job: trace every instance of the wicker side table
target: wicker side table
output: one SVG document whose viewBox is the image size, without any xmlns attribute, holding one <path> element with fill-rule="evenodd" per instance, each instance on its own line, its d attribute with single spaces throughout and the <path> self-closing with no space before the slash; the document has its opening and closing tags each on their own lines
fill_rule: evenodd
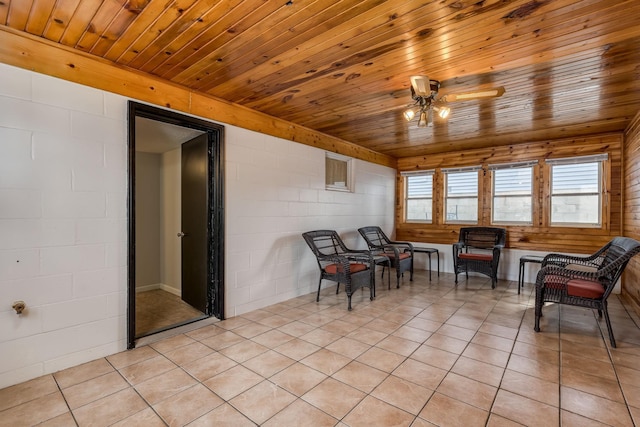
<svg viewBox="0 0 640 427">
<path fill-rule="evenodd" d="M 431 274 L 432 268 L 431 259 L 431 255 L 435 253 L 437 261 L 437 268 L 438 278 L 440 274 L 439 259 L 439 253 L 438 249 L 434 248 L 420 247 L 414 247 L 414 254 L 417 253 L 426 253 L 429 259 L 429 279 L 431 282 Z M 410 252 L 410 250 L 406 248 L 404 252 Z"/>
<path fill-rule="evenodd" d="M 531 255 L 525 255 L 521 257 L 520 256 L 519 267 L 518 295 L 522 289 L 524 280 L 525 266 L 527 262 L 531 262 L 541 264 L 544 258 L 543 256 Z"/>
</svg>

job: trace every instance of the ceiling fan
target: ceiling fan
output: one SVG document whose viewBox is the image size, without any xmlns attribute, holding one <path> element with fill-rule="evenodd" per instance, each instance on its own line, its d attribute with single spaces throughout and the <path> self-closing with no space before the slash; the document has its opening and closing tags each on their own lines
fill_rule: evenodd
<svg viewBox="0 0 640 427">
<path fill-rule="evenodd" d="M 504 87 L 498 87 L 479 91 L 445 95 L 436 100 L 440 86 L 440 82 L 436 80 L 432 80 L 425 76 L 417 76 L 410 76 L 411 86 L 411 97 L 415 102 L 407 109 L 403 113 L 404 118 L 408 121 L 413 120 L 418 115 L 418 127 L 425 127 L 430 126 L 433 122 L 433 112 L 437 113 L 440 117 L 444 119 L 448 117 L 451 111 L 449 107 L 440 104 L 457 101 L 492 98 L 502 96 L 505 92 Z"/>
</svg>

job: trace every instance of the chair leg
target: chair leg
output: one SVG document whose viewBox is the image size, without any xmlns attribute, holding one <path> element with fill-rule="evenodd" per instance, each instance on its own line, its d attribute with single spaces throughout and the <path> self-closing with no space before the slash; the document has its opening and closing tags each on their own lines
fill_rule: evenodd
<svg viewBox="0 0 640 427">
<path fill-rule="evenodd" d="M 318 286 L 317 296 L 316 301 L 319 302 L 319 299 L 321 287 L 322 278 L 320 278 Z"/>
<path fill-rule="evenodd" d="M 534 331 L 539 332 L 540 332 L 540 317 L 542 317 L 542 307 L 544 304 L 543 294 L 542 296 L 541 294 L 543 291 L 539 289 L 536 290 L 535 313 L 535 318 Z"/>
<path fill-rule="evenodd" d="M 351 295 L 348 295 L 348 311 L 351 311 L 352 310 L 351 299 Z"/>
<path fill-rule="evenodd" d="M 400 287 L 400 278 L 401 274 L 399 269 L 396 269 L 397 273 L 397 289 L 401 288 Z"/>
<path fill-rule="evenodd" d="M 616 348 L 616 344 L 612 329 L 607 307 L 605 300 L 602 310 L 603 311 L 610 339 L 610 342 L 613 348 Z"/>
<path fill-rule="evenodd" d="M 413 256 L 411 260 L 410 271 L 410 281 L 413 281 L 414 266 L 413 261 Z M 429 267 L 430 269 L 430 264 Z"/>
<path fill-rule="evenodd" d="M 336 294 L 340 293 L 339 292 L 340 282 L 339 284 L 339 282 L 337 283 Z"/>
</svg>

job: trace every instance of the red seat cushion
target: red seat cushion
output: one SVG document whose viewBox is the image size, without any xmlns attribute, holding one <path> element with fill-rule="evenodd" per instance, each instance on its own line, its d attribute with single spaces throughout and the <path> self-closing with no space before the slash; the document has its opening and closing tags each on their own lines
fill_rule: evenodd
<svg viewBox="0 0 640 427">
<path fill-rule="evenodd" d="M 572 279 L 567 282 L 567 294 L 571 296 L 576 296 L 586 298 L 594 299 L 601 298 L 604 293 L 604 289 L 603 285 L 596 281 L 587 280 L 581 279 Z"/>
<path fill-rule="evenodd" d="M 342 272 L 343 268 L 342 264 L 328 264 L 324 269 L 327 273 L 331 274 L 335 274 L 339 271 Z M 367 265 L 360 263 L 350 263 L 350 273 L 354 273 L 366 270 L 367 269 Z"/>
<path fill-rule="evenodd" d="M 488 262 L 492 261 L 493 257 L 491 254 L 473 253 L 460 253 L 458 256 L 459 258 L 472 260 L 483 261 L 488 261 Z"/>
<path fill-rule="evenodd" d="M 546 275 L 544 276 L 545 280 L 545 284 L 544 282 L 545 287 L 557 289 L 564 289 L 565 285 L 564 282 L 566 279 L 562 277 L 564 276 L 552 275 Z"/>
</svg>

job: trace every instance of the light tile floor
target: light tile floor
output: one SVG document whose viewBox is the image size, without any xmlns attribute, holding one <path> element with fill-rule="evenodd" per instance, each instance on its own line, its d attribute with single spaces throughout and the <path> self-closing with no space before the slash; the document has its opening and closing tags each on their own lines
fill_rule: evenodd
<svg viewBox="0 0 640 427">
<path fill-rule="evenodd" d="M 0 426 L 44 425 L 48 426 L 101 425 L 140 426 L 421 426 L 601 426 L 631 426 L 640 422 L 640 333 L 638 317 L 628 312 L 615 294 L 609 302 L 618 349 L 610 348 L 604 322 L 591 310 L 552 305 L 546 306 L 540 334 L 533 331 L 533 299 L 531 283 L 518 296 L 515 282 L 501 281 L 493 291 L 487 278 L 473 277 L 455 287 L 451 273 L 429 282 L 427 272 L 417 272 L 412 283 L 405 276 L 400 289 L 378 289 L 376 301 L 369 302 L 367 289 L 354 295 L 352 313 L 347 311 L 344 291 L 335 296 L 335 286 L 323 290 L 320 303 L 310 294 L 46 376 L 0 391 Z"/>
</svg>

